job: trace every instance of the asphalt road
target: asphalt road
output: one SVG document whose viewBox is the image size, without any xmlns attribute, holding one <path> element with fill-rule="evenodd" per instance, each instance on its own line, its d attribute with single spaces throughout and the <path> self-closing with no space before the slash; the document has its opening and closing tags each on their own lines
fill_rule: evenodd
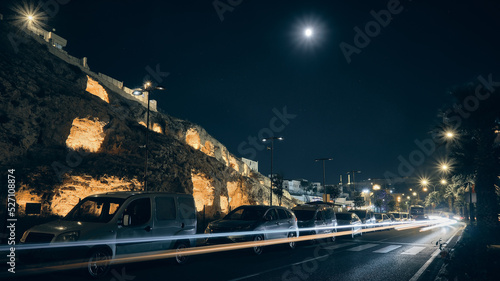
<svg viewBox="0 0 500 281">
<path fill-rule="evenodd" d="M 248 249 L 192 256 L 188 264 L 180 266 L 175 264 L 172 259 L 159 260 L 121 265 L 117 265 L 104 280 L 116 281 L 169 280 L 275 280 L 288 281 L 315 280 L 382 280 L 386 281 L 395 280 L 423 280 L 426 272 L 423 266 L 430 263 L 431 257 L 437 254 L 438 248 L 434 245 L 439 238 L 446 242 L 461 227 L 457 224 L 437 228 L 422 232 L 418 229 L 381 231 L 372 233 L 366 233 L 353 239 L 349 237 L 338 237 L 336 242 L 327 242 L 321 241 L 314 243 L 302 242 L 293 250 L 280 245 L 266 247 L 260 256 L 252 255 Z M 77 272 L 71 271 L 27 276 L 12 280 L 89 280 Z M 429 279 L 429 271 L 425 277 Z"/>
</svg>

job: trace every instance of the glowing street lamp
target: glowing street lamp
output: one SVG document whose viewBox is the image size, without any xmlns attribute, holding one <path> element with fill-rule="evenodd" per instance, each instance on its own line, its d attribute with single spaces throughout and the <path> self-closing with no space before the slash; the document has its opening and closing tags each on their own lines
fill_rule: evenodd
<svg viewBox="0 0 500 281">
<path fill-rule="evenodd" d="M 143 95 L 143 94 L 147 96 L 147 117 L 146 128 L 147 126 L 146 135 L 146 145 L 145 143 L 146 157 L 145 167 L 144 178 L 144 191 L 147 191 L 147 182 L 148 160 L 148 156 L 149 128 L 149 124 L 150 102 L 150 93 L 152 93 L 156 90 L 165 90 L 165 88 L 161 86 L 153 86 L 151 82 L 149 81 L 148 81 L 144 84 L 142 89 L 137 89 L 132 92 L 133 95 L 138 96 Z"/>
<path fill-rule="evenodd" d="M 440 183 L 443 185 L 446 185 L 447 184 L 447 180 L 445 179 L 441 179 Z"/>
<path fill-rule="evenodd" d="M 444 135 L 445 135 L 445 138 L 451 140 L 455 137 L 455 133 L 453 131 L 449 130 L 447 131 L 446 131 Z"/>
<path fill-rule="evenodd" d="M 25 1 L 18 1 L 21 3 L 14 4 L 12 9 L 15 13 L 14 17 L 15 24 L 22 27 L 22 28 L 26 28 L 31 29 L 39 27 L 44 24 L 42 23 L 48 19 L 47 15 L 44 11 L 45 5 L 39 1 L 39 3 L 35 4 L 34 1 L 29 1 L 29 3 Z"/>
<path fill-rule="evenodd" d="M 373 186 L 373 190 L 380 190 L 381 188 L 381 186 L 377 184 L 376 184 L 374 185 Z"/>
<path fill-rule="evenodd" d="M 449 170 L 449 166 L 446 164 L 442 164 L 440 168 L 441 170 L 445 172 Z"/>
</svg>

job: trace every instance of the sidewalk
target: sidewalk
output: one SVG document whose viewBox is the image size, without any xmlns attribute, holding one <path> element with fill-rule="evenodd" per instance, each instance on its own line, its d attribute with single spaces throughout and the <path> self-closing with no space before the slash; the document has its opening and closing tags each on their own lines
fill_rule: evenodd
<svg viewBox="0 0 500 281">
<path fill-rule="evenodd" d="M 441 281 L 448 280 L 442 276 L 445 272 L 446 265 L 443 259 L 439 253 L 440 252 L 438 247 L 436 247 L 436 251 L 437 255 L 434 256 L 430 259 L 433 259 L 431 263 L 420 276 L 417 280 L 420 281 L 426 281 L 430 280 Z M 456 226 L 460 228 L 449 241 L 445 247 L 448 252 L 455 247 L 460 240 L 463 232 L 466 226 L 466 225 L 460 223 Z"/>
</svg>

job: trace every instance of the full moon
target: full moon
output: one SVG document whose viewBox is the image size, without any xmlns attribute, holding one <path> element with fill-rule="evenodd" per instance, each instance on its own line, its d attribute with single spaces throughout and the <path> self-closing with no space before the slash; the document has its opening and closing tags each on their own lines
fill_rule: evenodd
<svg viewBox="0 0 500 281">
<path fill-rule="evenodd" d="M 306 28 L 308 29 L 305 29 L 304 33 L 306 37 L 311 37 L 313 34 L 313 30 L 310 28 Z"/>
</svg>

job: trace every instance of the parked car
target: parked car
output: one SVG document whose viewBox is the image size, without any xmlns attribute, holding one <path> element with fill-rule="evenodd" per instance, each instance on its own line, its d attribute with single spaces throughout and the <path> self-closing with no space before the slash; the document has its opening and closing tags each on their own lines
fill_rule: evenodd
<svg viewBox="0 0 500 281">
<path fill-rule="evenodd" d="M 149 192 L 111 192 L 107 193 L 89 196 L 80 201 L 63 219 L 35 226 L 27 230 L 21 238 L 21 243 L 25 244 L 34 243 L 44 243 L 59 244 L 77 241 L 90 243 L 82 243 L 75 247 L 57 248 L 57 250 L 28 252 L 27 256 L 32 257 L 37 255 L 45 261 L 51 254 L 56 255 L 61 259 L 83 258 L 86 265 L 86 271 L 92 278 L 98 278 L 107 274 L 114 259 L 120 254 L 135 254 L 144 252 L 171 249 L 178 249 L 195 246 L 195 240 L 190 238 L 184 238 L 183 235 L 194 235 L 196 231 L 196 210 L 193 195 Z M 187 256 L 178 255 L 175 260 L 180 264 L 187 262 Z M 120 241 L 147 239 L 143 242 L 125 243 Z M 161 240 L 161 238 L 175 236 L 174 240 Z"/>
<path fill-rule="evenodd" d="M 390 223 L 392 223 L 392 221 L 387 214 L 383 213 L 374 213 L 375 218 L 376 220 L 377 226 L 385 226 Z"/>
<path fill-rule="evenodd" d="M 214 244 L 230 242 L 257 241 L 291 237 L 298 237 L 299 235 L 296 216 L 292 211 L 284 207 L 255 205 L 245 205 L 236 208 L 223 218 L 212 222 L 206 228 L 205 233 L 210 234 L 215 233 L 228 233 L 227 236 L 219 237 L 221 236 L 210 237 L 206 239 L 206 244 Z M 262 253 L 263 249 L 260 245 L 252 248 L 253 252 L 258 255 Z M 246 232 L 249 231 L 256 231 L 260 233 L 250 235 L 240 234 L 237 232 Z M 291 249 L 295 249 L 295 242 L 286 243 Z"/>
<path fill-rule="evenodd" d="M 295 206 L 292 210 L 297 218 L 298 222 L 299 232 L 300 236 L 309 235 L 324 234 L 328 233 L 337 232 L 336 225 L 337 227 L 337 221 L 333 206 L 324 204 L 317 204 L 313 205 L 307 204 Z M 328 239 L 331 241 L 335 241 L 336 236 L 333 236 Z"/>
<path fill-rule="evenodd" d="M 387 213 L 388 217 L 390 218 L 391 222 L 396 222 L 397 220 L 393 214 L 389 213 Z"/>
<path fill-rule="evenodd" d="M 361 220 L 356 213 L 350 212 L 340 212 L 336 214 L 338 227 L 339 225 L 338 231 L 341 231 L 352 230 L 352 231 L 351 235 L 353 239 L 355 235 L 362 235 L 362 222 Z M 348 227 L 346 228 L 341 226 L 351 226 L 353 227 Z"/>
<path fill-rule="evenodd" d="M 395 219 L 395 221 L 400 222 L 407 221 L 408 219 L 408 213 L 404 212 L 389 212 L 389 214 L 393 216 Z"/>
<path fill-rule="evenodd" d="M 376 220 L 372 211 L 368 210 L 350 210 L 349 212 L 355 213 L 361 220 L 362 223 L 364 228 L 369 228 L 374 227 L 374 225 L 376 222 Z"/>
</svg>

